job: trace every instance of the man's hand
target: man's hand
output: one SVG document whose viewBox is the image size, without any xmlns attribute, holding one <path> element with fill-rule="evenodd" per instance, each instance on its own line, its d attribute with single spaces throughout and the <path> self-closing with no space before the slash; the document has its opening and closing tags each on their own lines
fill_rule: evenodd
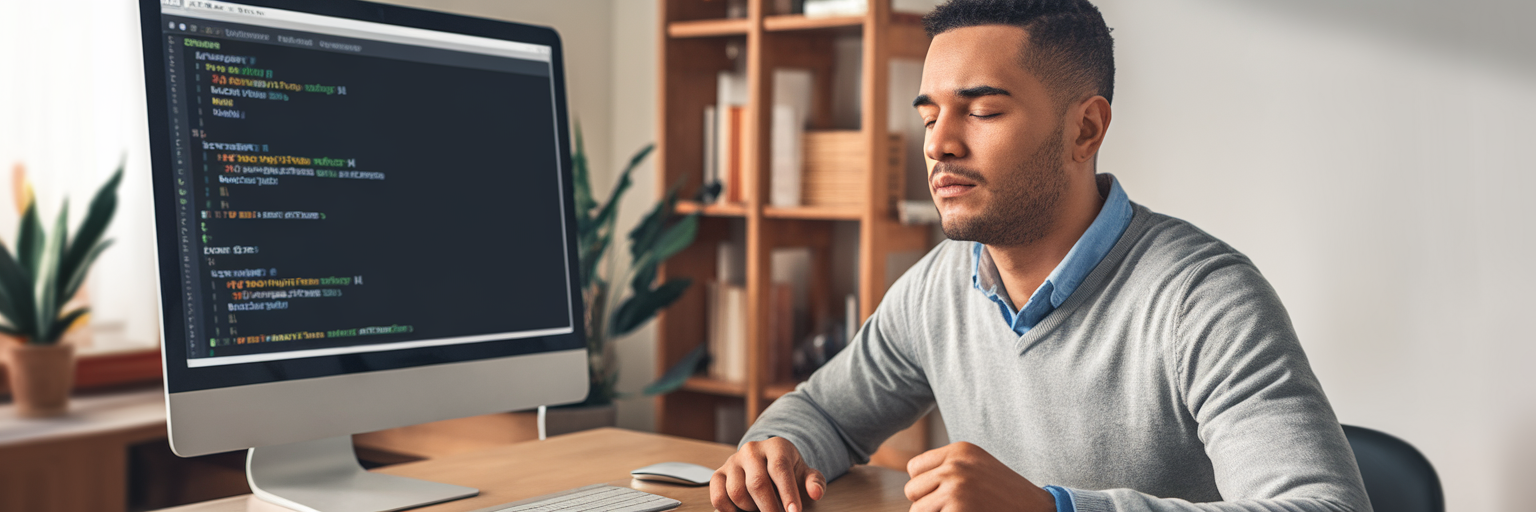
<svg viewBox="0 0 1536 512">
<path fill-rule="evenodd" d="M 798 512 L 802 511 L 800 491 L 802 484 L 808 496 L 813 500 L 819 500 L 825 492 L 826 482 L 822 474 L 805 463 L 795 446 L 787 440 L 775 437 L 762 441 L 748 442 L 713 474 L 710 484 L 711 503 L 720 512 L 756 511 L 767 512 Z"/>
<path fill-rule="evenodd" d="M 912 459 L 907 466 L 911 479 L 904 488 L 907 498 L 913 502 L 911 511 L 941 511 L 949 512 L 1015 510 L 1025 512 L 1056 512 L 1054 496 L 1048 491 L 1034 484 L 1005 465 L 981 448 L 967 442 L 958 442 L 923 453 Z"/>
</svg>

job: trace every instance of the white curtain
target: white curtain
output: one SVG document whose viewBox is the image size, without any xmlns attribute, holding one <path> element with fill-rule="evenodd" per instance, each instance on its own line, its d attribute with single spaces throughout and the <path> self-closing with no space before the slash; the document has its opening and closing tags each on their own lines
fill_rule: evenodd
<svg viewBox="0 0 1536 512">
<path fill-rule="evenodd" d="M 92 308 L 89 351 L 156 347 L 159 339 L 158 302 L 154 257 L 145 100 L 136 2 L 126 0 L 89 0 L 82 2 L 0 1 L 0 235 L 13 250 L 18 219 L 11 176 L 14 164 L 23 163 L 36 191 L 45 223 L 49 230 L 67 196 L 72 229 L 79 223 L 92 196 L 121 160 L 126 157 L 126 175 L 120 187 L 117 214 L 106 235 L 117 241 L 95 264 L 85 289 Z"/>
</svg>

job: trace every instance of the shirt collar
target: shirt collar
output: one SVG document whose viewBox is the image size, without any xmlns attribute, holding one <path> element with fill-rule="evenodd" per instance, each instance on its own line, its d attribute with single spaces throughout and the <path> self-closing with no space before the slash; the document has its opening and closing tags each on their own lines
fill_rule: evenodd
<svg viewBox="0 0 1536 512">
<path fill-rule="evenodd" d="M 1111 250 L 1130 223 L 1133 213 L 1127 196 L 1113 174 L 1104 173 L 1096 176 L 1101 190 L 1108 188 L 1104 203 L 1097 217 L 1046 280 L 1054 284 L 1051 300 L 1053 306 L 1058 306 L 1070 296 L 1087 276 Z"/>
<path fill-rule="evenodd" d="M 1108 253 L 1129 225 L 1133 212 L 1127 195 L 1113 174 L 1103 173 L 1095 177 L 1105 201 L 1094 221 L 1042 284 L 1040 289 L 1030 296 L 1030 303 L 1044 298 L 1035 296 L 1042 292 L 1048 293 L 1051 308 L 1057 307 L 1071 295 L 1092 270 Z M 973 244 L 973 287 L 1004 306 L 1012 303 L 994 262 L 982 244 L 978 242 Z M 1012 323 L 1013 311 L 1005 311 L 1005 315 Z M 1027 304 L 1017 306 L 1021 312 L 1027 308 Z"/>
</svg>

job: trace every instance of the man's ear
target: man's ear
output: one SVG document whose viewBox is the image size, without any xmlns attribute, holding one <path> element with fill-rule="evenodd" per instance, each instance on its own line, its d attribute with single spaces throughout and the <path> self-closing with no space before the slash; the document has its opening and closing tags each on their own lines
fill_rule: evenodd
<svg viewBox="0 0 1536 512">
<path fill-rule="evenodd" d="M 1088 162 L 1095 159 L 1110 124 L 1112 116 L 1110 103 L 1103 96 L 1095 95 L 1081 102 L 1070 110 L 1068 122 L 1075 127 L 1076 136 L 1070 143 L 1071 158 L 1078 163 Z"/>
</svg>

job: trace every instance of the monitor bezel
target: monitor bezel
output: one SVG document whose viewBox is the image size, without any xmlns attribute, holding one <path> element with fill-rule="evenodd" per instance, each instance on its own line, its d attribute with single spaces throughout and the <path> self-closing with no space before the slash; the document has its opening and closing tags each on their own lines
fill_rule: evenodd
<svg viewBox="0 0 1536 512">
<path fill-rule="evenodd" d="M 237 364 L 193 369 L 187 366 L 187 335 L 183 316 L 185 309 L 180 293 L 182 276 L 177 260 L 180 254 L 174 235 L 162 235 L 176 232 L 174 176 L 168 102 L 160 0 L 140 0 L 140 11 L 150 143 L 151 168 L 160 292 L 162 360 L 167 393 L 179 393 L 439 365 L 585 349 L 584 316 L 578 275 L 568 278 L 573 325 L 571 333 L 513 340 Z M 566 194 L 574 190 L 563 53 L 560 37 L 553 28 L 353 0 L 238 0 L 239 4 L 549 46 L 562 185 Z M 567 266 L 571 273 L 579 272 L 574 200 L 563 201 L 566 235 Z"/>
</svg>

